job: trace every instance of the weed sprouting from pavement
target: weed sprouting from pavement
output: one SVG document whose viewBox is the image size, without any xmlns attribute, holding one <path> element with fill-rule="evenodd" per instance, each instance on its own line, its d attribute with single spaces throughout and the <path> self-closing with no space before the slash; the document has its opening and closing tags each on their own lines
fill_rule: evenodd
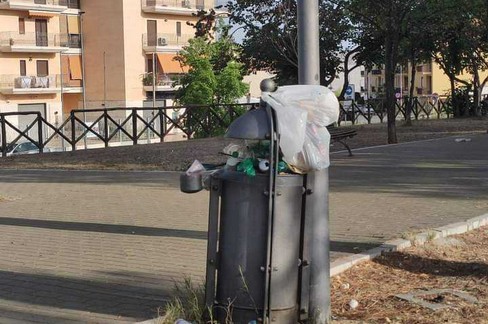
<svg viewBox="0 0 488 324">
<path fill-rule="evenodd" d="M 184 319 L 193 323 L 206 323 L 203 318 L 206 312 L 205 301 L 205 294 L 203 285 L 199 284 L 194 284 L 190 278 L 185 278 L 183 283 L 175 283 L 174 293 L 174 297 L 159 311 L 163 313 L 162 317 L 159 317 L 157 324 L 173 324 L 178 319 Z"/>
</svg>

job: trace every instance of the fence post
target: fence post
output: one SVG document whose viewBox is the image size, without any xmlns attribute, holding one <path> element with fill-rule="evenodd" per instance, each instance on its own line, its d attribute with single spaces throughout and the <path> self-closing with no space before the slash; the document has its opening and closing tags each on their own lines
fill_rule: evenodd
<svg viewBox="0 0 488 324">
<path fill-rule="evenodd" d="M 36 118 L 38 129 L 38 142 L 39 152 L 42 153 L 43 153 L 44 149 L 43 138 L 43 128 L 41 114 L 39 113 L 37 113 L 37 118 Z"/>
<path fill-rule="evenodd" d="M 356 118 L 355 107 L 355 102 L 353 99 L 351 102 L 351 117 L 352 125 L 355 125 Z"/>
<path fill-rule="evenodd" d="M 420 102 L 418 101 L 418 97 L 415 97 L 414 103 L 415 103 L 414 107 L 416 108 L 414 109 L 412 109 L 414 114 L 415 120 L 418 120 L 419 112 L 419 108 Z"/>
<path fill-rule="evenodd" d="M 122 145 L 123 135 L 123 133 L 121 129 L 118 129 L 119 139 L 120 145 Z M 119 125 L 121 125 L 122 121 L 121 119 L 118 119 L 118 123 L 119 127 L 123 128 Z"/>
<path fill-rule="evenodd" d="M 132 109 L 132 135 L 133 145 L 137 145 L 137 140 L 138 142 L 137 135 L 137 113 L 136 109 Z"/>
<path fill-rule="evenodd" d="M 107 109 L 104 109 L 104 113 L 103 117 L 104 121 L 104 140 L 105 146 L 106 148 L 110 145 L 108 145 L 109 139 L 108 141 L 109 135 L 108 124 L 108 120 L 107 113 L 108 115 Z"/>
<path fill-rule="evenodd" d="M 5 116 L 1 114 L 0 119 L 1 133 L 2 151 L 2 156 L 5 157 L 6 157 L 7 143 L 6 133 L 5 120 Z"/>
<path fill-rule="evenodd" d="M 147 140 L 147 144 L 150 144 L 151 143 L 150 138 L 151 133 L 150 130 L 151 130 L 149 126 L 147 126 L 152 124 L 150 122 L 151 118 L 150 117 L 146 117 L 146 122 L 148 125 L 146 125 Z"/>
<path fill-rule="evenodd" d="M 71 139 L 72 151 L 74 152 L 76 149 L 76 127 L 74 111 L 72 111 L 70 112 L 71 130 Z"/>
<path fill-rule="evenodd" d="M 367 110 L 368 118 L 368 124 L 371 124 L 371 106 L 369 105 L 369 101 L 365 103 L 365 106 Z"/>
<path fill-rule="evenodd" d="M 160 132 L 160 142 L 164 142 L 165 132 L 165 123 L 166 119 L 163 113 L 163 109 L 161 108 L 159 108 L 159 120 L 160 128 L 159 126 Z"/>
</svg>

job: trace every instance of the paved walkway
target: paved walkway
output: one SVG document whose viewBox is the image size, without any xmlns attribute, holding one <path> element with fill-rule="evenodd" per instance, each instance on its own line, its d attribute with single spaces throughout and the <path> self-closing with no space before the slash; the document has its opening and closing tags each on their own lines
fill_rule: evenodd
<svg viewBox="0 0 488 324">
<path fill-rule="evenodd" d="M 0 323 L 24 323 L 29 322 L 52 323 L 86 322 L 97 323 L 127 322 L 154 317 L 172 288 L 174 280 L 181 280 L 185 275 L 200 281 L 204 273 L 207 202 L 207 192 L 186 196 L 178 192 L 178 173 L 159 172 L 58 171 L 0 170 Z M 333 258 L 360 251 L 405 232 L 431 228 L 478 216 L 488 211 L 488 135 L 476 135 L 471 142 L 456 143 L 453 138 L 400 145 L 357 150 L 353 159 L 341 154 L 334 154 L 332 159 L 330 208 Z"/>
</svg>

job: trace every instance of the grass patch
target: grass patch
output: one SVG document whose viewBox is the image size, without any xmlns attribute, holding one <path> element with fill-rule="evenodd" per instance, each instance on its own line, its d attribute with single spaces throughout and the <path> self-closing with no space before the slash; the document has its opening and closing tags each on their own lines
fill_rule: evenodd
<svg viewBox="0 0 488 324">
<path fill-rule="evenodd" d="M 203 319 L 208 313 L 205 306 L 205 291 L 202 284 L 194 284 L 190 278 L 185 278 L 184 283 L 175 283 L 174 293 L 174 297 L 163 307 L 159 311 L 159 316 L 156 322 L 158 324 L 174 324 L 176 320 L 183 319 L 192 323 L 212 323 L 213 321 L 208 322 Z"/>
</svg>

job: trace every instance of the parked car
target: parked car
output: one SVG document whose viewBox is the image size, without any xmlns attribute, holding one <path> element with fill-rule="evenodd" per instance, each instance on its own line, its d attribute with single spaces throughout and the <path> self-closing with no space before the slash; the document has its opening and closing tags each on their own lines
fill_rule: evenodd
<svg viewBox="0 0 488 324">
<path fill-rule="evenodd" d="M 30 142 L 24 142 L 20 143 L 11 143 L 7 144 L 6 156 L 16 155 L 33 154 L 39 153 L 39 149 L 34 143 Z M 49 152 L 49 149 L 45 148 L 43 152 Z M 0 151 L 0 156 L 4 155 L 3 154 L 3 149 L 1 153 Z"/>
</svg>

